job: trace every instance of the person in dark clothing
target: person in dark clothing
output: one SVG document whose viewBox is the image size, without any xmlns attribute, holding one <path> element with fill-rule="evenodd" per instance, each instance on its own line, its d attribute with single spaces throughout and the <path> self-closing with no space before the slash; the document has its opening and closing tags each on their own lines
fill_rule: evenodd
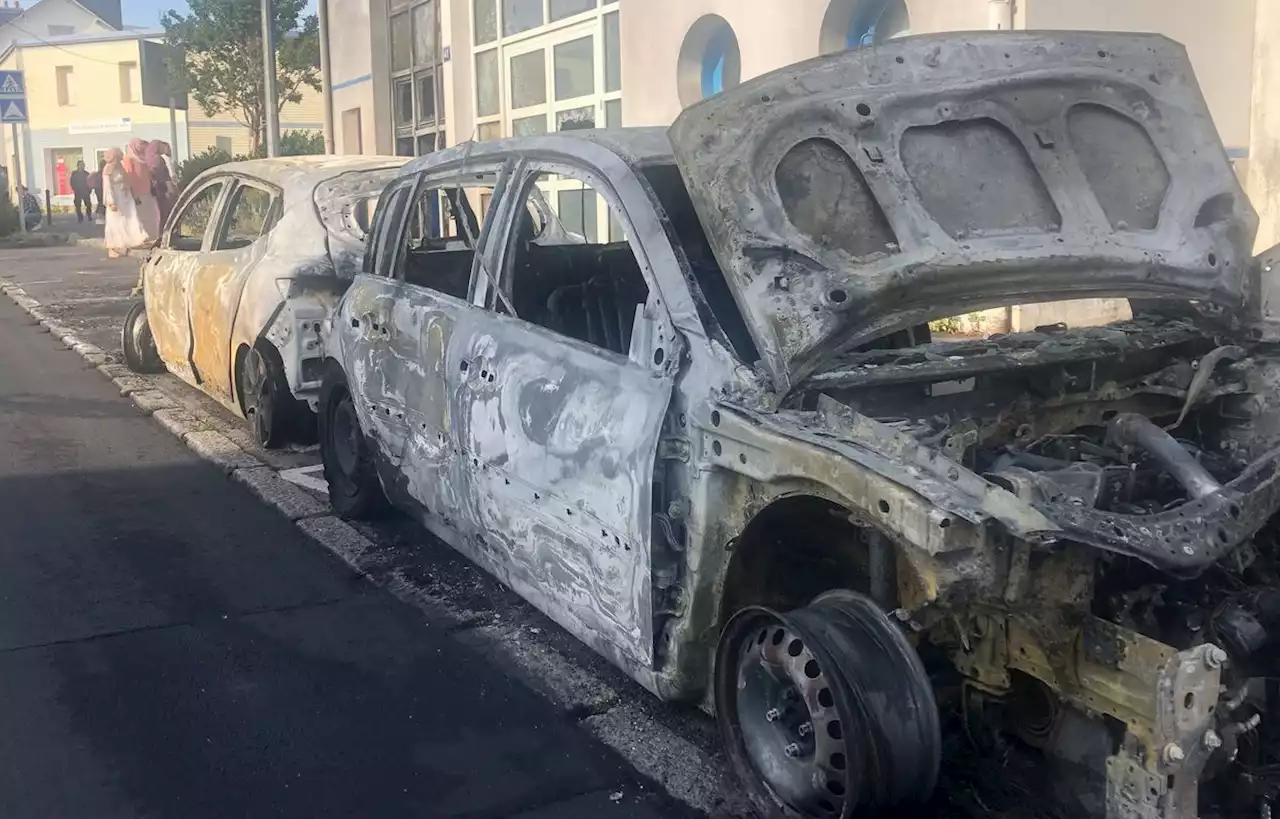
<svg viewBox="0 0 1280 819">
<path fill-rule="evenodd" d="M 83 161 L 79 161 L 75 169 L 70 176 L 70 185 L 72 189 L 74 198 L 74 205 L 78 221 L 82 223 L 87 215 L 92 221 L 93 213 L 90 197 L 90 190 L 89 175 Z"/>
<path fill-rule="evenodd" d="M 95 209 L 92 213 L 92 220 L 96 223 L 105 212 L 105 204 L 103 200 L 103 181 L 101 168 L 90 173 L 88 179 L 89 186 L 95 202 Z"/>
</svg>

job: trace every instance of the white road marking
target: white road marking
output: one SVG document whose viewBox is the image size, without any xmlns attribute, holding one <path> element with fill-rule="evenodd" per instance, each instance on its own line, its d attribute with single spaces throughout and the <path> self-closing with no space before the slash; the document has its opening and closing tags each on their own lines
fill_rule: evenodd
<svg viewBox="0 0 1280 819">
<path fill-rule="evenodd" d="M 61 299 L 56 302 L 56 304 L 63 305 L 86 304 L 135 300 L 135 297 L 128 295 L 121 295 L 119 296 L 111 296 L 89 297 Z"/>
<path fill-rule="evenodd" d="M 65 280 L 61 278 L 54 279 L 29 281 L 24 281 L 16 282 L 24 286 L 40 285 L 45 284 L 60 283 Z"/>
<path fill-rule="evenodd" d="M 323 464 L 284 470 L 278 473 L 281 478 L 295 484 L 328 495 L 328 489 L 326 481 L 320 477 L 315 477 L 316 473 L 321 473 L 323 469 Z"/>
</svg>

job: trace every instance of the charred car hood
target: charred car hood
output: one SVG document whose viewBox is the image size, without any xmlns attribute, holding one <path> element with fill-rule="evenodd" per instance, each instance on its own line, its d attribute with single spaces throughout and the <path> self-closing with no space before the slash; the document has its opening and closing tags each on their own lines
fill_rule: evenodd
<svg viewBox="0 0 1280 819">
<path fill-rule="evenodd" d="M 907 38 L 811 60 L 752 80 L 685 110 L 670 129 L 671 141 L 696 209 L 778 389 L 786 391 L 833 355 L 918 322 L 1000 305 L 1099 296 L 1190 299 L 1238 311 L 1256 306 L 1258 285 L 1249 254 L 1257 220 L 1232 171 L 1182 46 L 1161 36 L 1070 32 L 965 33 Z"/>
</svg>

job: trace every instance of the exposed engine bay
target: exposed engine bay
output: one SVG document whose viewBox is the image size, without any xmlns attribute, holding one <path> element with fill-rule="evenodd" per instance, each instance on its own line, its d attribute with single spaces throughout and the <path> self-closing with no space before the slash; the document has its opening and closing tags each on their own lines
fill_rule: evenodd
<svg viewBox="0 0 1280 819">
<path fill-rule="evenodd" d="M 1049 761 L 1037 775 L 1061 815 L 1127 816 L 1265 815 L 1280 791 L 1280 561 L 1272 516 L 1280 505 L 1276 459 L 1280 432 L 1280 349 L 1198 319 L 1140 316 L 1130 321 L 1094 328 L 1045 327 L 1029 332 L 852 353 L 814 377 L 796 402 L 811 408 L 822 394 L 907 435 L 1031 503 L 1068 533 L 1039 543 L 1010 542 L 990 575 L 975 577 L 968 592 L 954 591 L 938 609 L 912 613 L 923 657 L 932 649 L 947 659 L 929 671 L 945 714 L 948 701 L 969 741 L 987 756 L 1007 760 L 1014 749 Z"/>
</svg>

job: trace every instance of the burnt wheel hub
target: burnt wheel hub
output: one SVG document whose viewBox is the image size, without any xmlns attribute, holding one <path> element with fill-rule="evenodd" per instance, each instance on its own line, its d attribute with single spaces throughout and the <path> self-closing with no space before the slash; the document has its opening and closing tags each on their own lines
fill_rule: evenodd
<svg viewBox="0 0 1280 819">
<path fill-rule="evenodd" d="M 767 814 L 809 817 L 851 817 L 884 808 L 926 801 L 936 782 L 941 746 L 937 710 L 929 681 L 912 647 L 888 617 L 867 597 L 844 591 L 824 594 L 805 608 L 785 614 L 761 607 L 748 608 L 736 615 L 726 628 L 718 650 L 716 678 L 717 719 L 736 770 L 752 790 L 754 799 Z"/>
</svg>

